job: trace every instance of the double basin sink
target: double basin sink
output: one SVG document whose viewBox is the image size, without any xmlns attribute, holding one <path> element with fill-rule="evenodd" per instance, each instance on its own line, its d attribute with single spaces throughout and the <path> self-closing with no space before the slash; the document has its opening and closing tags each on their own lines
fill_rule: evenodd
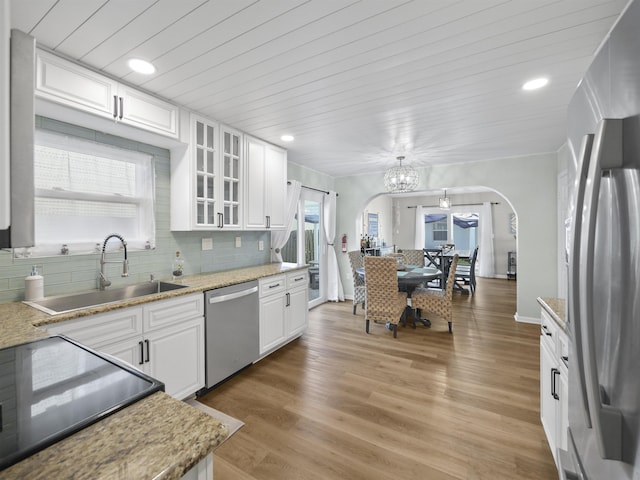
<svg viewBox="0 0 640 480">
<path fill-rule="evenodd" d="M 186 285 L 157 281 L 151 281 L 133 285 L 116 288 L 108 288 L 104 290 L 95 290 L 83 293 L 48 297 L 41 300 L 23 302 L 46 313 L 52 314 L 59 314 L 81 309 L 112 303 L 125 301 L 137 298 L 188 287 Z"/>
</svg>

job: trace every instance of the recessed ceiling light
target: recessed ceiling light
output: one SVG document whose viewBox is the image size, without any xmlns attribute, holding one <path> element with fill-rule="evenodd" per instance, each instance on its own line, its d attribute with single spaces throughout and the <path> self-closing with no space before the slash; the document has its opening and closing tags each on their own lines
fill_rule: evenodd
<svg viewBox="0 0 640 480">
<path fill-rule="evenodd" d="M 548 83 L 548 79 L 546 78 L 539 78 L 528 81 L 522 87 L 523 90 L 533 90 L 541 88 L 547 85 Z"/>
<path fill-rule="evenodd" d="M 141 59 L 133 58 L 128 61 L 128 66 L 134 71 L 138 73 L 145 74 L 153 74 L 156 70 L 154 66 L 149 62 Z"/>
<path fill-rule="evenodd" d="M 281 140 L 286 142 L 290 142 L 294 140 L 294 137 L 292 135 L 286 134 L 281 136 Z"/>
</svg>

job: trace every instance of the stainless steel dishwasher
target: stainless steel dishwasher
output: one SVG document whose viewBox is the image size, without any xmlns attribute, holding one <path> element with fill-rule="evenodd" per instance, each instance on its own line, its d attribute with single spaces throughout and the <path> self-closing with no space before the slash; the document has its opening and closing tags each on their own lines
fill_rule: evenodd
<svg viewBox="0 0 640 480">
<path fill-rule="evenodd" d="M 205 323 L 206 389 L 210 389 L 247 366 L 258 360 L 259 356 L 259 304 L 258 281 L 252 281 L 217 289 L 205 291 Z"/>
</svg>

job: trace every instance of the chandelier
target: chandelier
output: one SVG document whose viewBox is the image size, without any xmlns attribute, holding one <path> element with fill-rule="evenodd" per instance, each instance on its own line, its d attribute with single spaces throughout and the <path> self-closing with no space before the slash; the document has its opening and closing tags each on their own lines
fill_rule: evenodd
<svg viewBox="0 0 640 480">
<path fill-rule="evenodd" d="M 402 163 L 405 157 L 400 155 L 397 159 L 399 162 L 399 166 L 390 168 L 385 174 L 384 179 L 384 184 L 387 191 L 391 193 L 396 193 L 409 192 L 415 190 L 419 180 L 418 173 L 412 166 L 403 166 Z"/>
</svg>

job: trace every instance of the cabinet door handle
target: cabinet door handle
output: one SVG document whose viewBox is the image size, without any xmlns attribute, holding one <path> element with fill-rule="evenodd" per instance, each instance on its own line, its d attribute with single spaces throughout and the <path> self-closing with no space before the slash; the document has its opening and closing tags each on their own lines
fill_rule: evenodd
<svg viewBox="0 0 640 480">
<path fill-rule="evenodd" d="M 270 228 L 270 216 L 266 216 L 266 228 Z"/>
<path fill-rule="evenodd" d="M 218 213 L 218 226 L 219 228 L 223 228 L 224 224 L 224 214 L 222 213 Z"/>
<path fill-rule="evenodd" d="M 546 335 L 551 337 L 552 335 L 551 331 L 550 333 L 546 325 L 542 325 L 542 329 L 545 334 Z"/>
<path fill-rule="evenodd" d="M 116 119 L 118 115 L 118 99 L 117 95 L 114 95 L 113 98 L 114 101 L 113 106 L 113 115 L 114 119 Z"/>
<path fill-rule="evenodd" d="M 551 371 L 551 393 L 552 397 L 556 400 L 559 400 L 559 396 L 557 392 L 555 387 L 556 385 L 556 375 L 560 375 L 560 371 L 556 368 L 552 368 Z"/>
<path fill-rule="evenodd" d="M 122 120 L 123 118 L 123 97 L 119 97 L 119 119 Z"/>
<path fill-rule="evenodd" d="M 290 306 L 290 293 L 286 293 L 286 305 L 287 307 Z"/>
<path fill-rule="evenodd" d="M 142 365 L 144 362 L 144 349 L 143 342 L 141 341 L 139 341 L 140 353 L 140 358 L 139 365 Z"/>
<path fill-rule="evenodd" d="M 148 363 L 150 360 L 150 343 L 148 339 L 145 339 L 144 341 L 146 345 L 146 356 L 145 363 Z"/>
</svg>

